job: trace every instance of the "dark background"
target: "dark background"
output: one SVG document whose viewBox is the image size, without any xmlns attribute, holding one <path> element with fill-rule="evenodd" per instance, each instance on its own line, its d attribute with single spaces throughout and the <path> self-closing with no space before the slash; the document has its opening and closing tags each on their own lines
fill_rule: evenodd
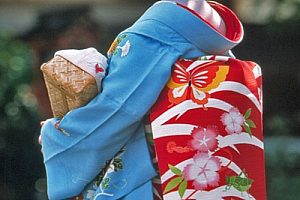
<svg viewBox="0 0 300 200">
<path fill-rule="evenodd" d="M 54 52 L 61 49 L 95 47 L 104 55 L 114 38 L 120 31 L 129 26 L 155 1 L 88 1 L 84 4 L 79 1 L 70 2 L 59 1 L 51 4 L 41 3 L 37 0 L 27 1 L 10 1 L 0 0 L 0 200 L 13 200 L 26 199 L 41 200 L 46 199 L 46 185 L 44 168 L 40 151 L 40 147 L 37 141 L 40 129 L 39 122 L 51 116 L 48 98 L 39 66 L 51 58 Z M 300 110 L 299 106 L 300 82 L 300 41 L 300 23 L 299 0 L 271 0 L 265 1 L 249 0 L 256 8 L 246 7 L 247 10 L 251 10 L 250 15 L 245 13 L 241 0 L 219 1 L 229 6 L 238 13 L 244 23 L 245 37 L 242 43 L 232 51 L 240 59 L 256 61 L 262 68 L 263 73 L 264 111 L 264 126 L 267 178 L 268 200 L 295 200 L 300 198 Z M 37 14 L 30 28 L 25 29 L 11 28 L 14 21 L 1 12 L 10 9 L 16 13 L 16 19 L 22 23 L 22 15 L 18 16 L 18 12 L 29 8 Z M 111 10 L 110 18 L 104 19 L 107 14 L 103 14 L 103 18 L 99 14 L 92 15 L 93 5 L 97 5 L 102 12 L 104 8 Z M 272 9 L 268 17 L 256 17 L 261 13 L 267 13 L 258 10 L 263 6 Z M 291 14 L 292 9 L 297 10 Z"/>
</svg>

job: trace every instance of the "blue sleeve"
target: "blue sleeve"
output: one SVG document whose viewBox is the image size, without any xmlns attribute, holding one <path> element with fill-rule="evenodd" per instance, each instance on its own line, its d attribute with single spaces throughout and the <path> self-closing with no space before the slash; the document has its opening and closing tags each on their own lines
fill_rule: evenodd
<svg viewBox="0 0 300 200">
<path fill-rule="evenodd" d="M 54 127 L 55 119 L 48 121 L 42 129 L 42 141 L 44 160 L 46 168 L 48 185 L 48 195 L 50 199 L 61 199 L 78 194 L 83 188 L 88 183 L 95 177 L 104 166 L 105 162 L 113 157 L 119 150 L 123 146 L 127 143 L 136 131 L 141 122 L 143 116 L 155 102 L 160 92 L 166 83 L 171 73 L 171 67 L 181 54 L 171 47 L 147 37 L 128 33 L 122 36 L 122 40 L 118 41 L 118 46 L 114 51 L 108 67 L 109 72 L 103 83 L 103 92 L 97 96 L 87 105 L 69 112 L 60 122 L 60 127 L 64 132 L 59 131 Z M 126 49 L 124 45 L 129 42 L 130 46 Z"/>
</svg>

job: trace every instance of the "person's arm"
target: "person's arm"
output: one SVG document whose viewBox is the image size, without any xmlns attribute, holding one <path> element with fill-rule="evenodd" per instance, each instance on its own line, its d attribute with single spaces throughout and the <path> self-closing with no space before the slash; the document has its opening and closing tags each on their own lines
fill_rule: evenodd
<svg viewBox="0 0 300 200">
<path fill-rule="evenodd" d="M 55 128 L 56 119 L 50 120 L 45 123 L 42 129 L 42 143 L 44 159 L 47 174 L 48 188 L 48 194 L 50 199 L 61 199 L 76 195 L 82 190 L 84 186 L 94 178 L 104 166 L 106 161 L 111 159 L 129 140 L 137 130 L 141 119 L 155 101 L 169 78 L 172 64 L 176 61 L 179 56 L 179 52 L 172 48 L 152 39 L 132 34 L 127 34 L 120 42 L 110 61 L 108 68 L 109 72 L 103 83 L 103 91 L 87 105 L 69 112 L 60 122 L 59 129 L 63 130 L 62 132 Z M 130 47 L 126 49 L 121 49 L 126 43 L 130 43 Z"/>
</svg>

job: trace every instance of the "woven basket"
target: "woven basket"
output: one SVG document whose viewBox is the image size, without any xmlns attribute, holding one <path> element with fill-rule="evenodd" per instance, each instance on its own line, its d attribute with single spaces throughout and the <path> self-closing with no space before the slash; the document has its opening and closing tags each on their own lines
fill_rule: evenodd
<svg viewBox="0 0 300 200">
<path fill-rule="evenodd" d="M 80 68 L 76 66 L 67 60 L 59 56 L 55 56 L 54 58 L 47 63 L 43 64 L 41 67 L 48 92 L 52 110 L 54 117 L 61 118 L 68 112 L 73 109 L 80 107 L 86 104 L 93 98 L 97 95 L 98 91 L 95 79 L 94 77 Z"/>
</svg>

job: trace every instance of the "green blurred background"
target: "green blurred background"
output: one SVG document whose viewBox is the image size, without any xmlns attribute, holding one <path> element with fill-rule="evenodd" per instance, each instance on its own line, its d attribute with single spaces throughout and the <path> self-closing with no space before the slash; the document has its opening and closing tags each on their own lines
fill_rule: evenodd
<svg viewBox="0 0 300 200">
<path fill-rule="evenodd" d="M 40 129 L 39 122 L 51 116 L 48 98 L 39 66 L 50 59 L 56 51 L 61 49 L 95 47 L 104 55 L 117 33 L 129 26 L 155 1 L 147 0 L 51 0 L 0 0 L 0 200 L 42 200 L 47 199 L 45 174 L 38 139 Z M 239 59 L 253 60 L 261 65 L 264 77 L 264 128 L 268 200 L 300 200 L 300 91 L 300 0 L 230 0 L 218 2 L 226 4 L 236 12 L 244 23 L 245 37 L 241 45 L 234 49 L 234 53 Z"/>
</svg>

